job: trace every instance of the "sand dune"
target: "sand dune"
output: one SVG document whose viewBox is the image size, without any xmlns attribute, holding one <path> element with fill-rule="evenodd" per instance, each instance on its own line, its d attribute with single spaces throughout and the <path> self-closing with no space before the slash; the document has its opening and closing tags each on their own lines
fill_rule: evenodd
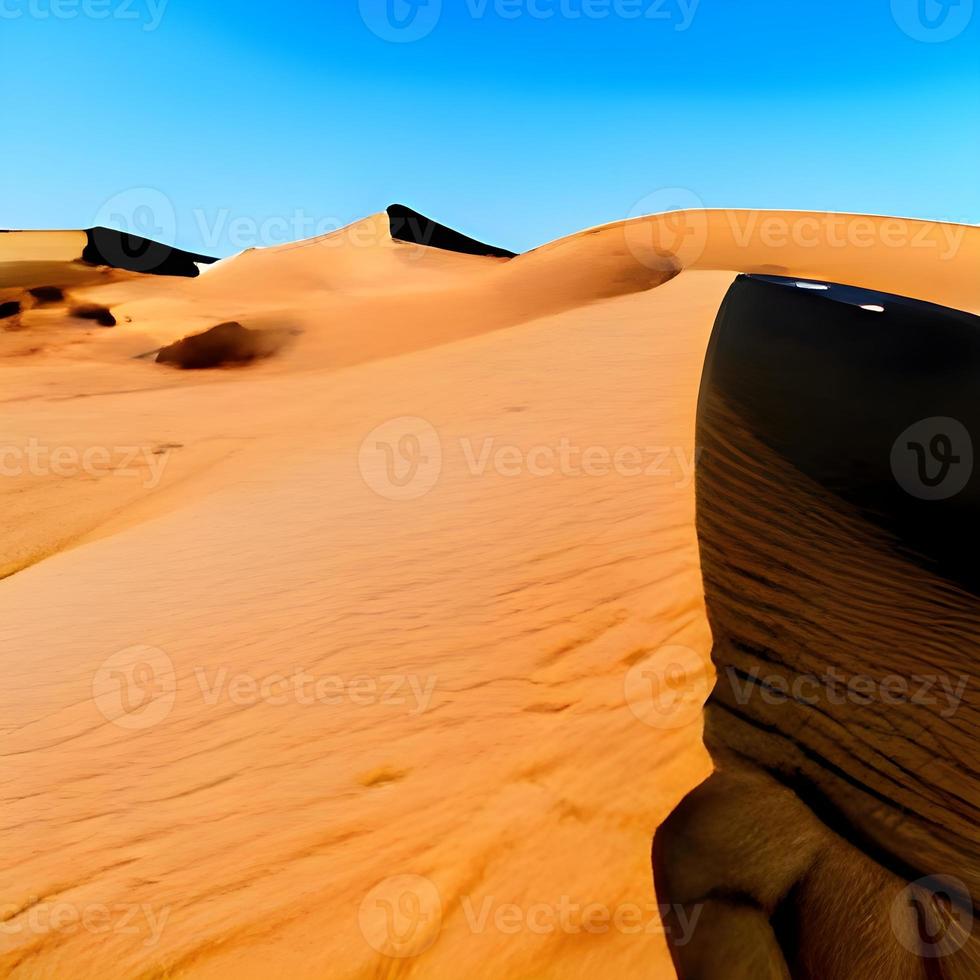
<svg viewBox="0 0 980 980">
<path fill-rule="evenodd" d="M 4 290 L 51 284 L 112 311 L 117 327 L 79 326 L 59 306 L 27 309 L 0 339 L 6 429 L 2 649 L 4 848 L 0 863 L 0 972 L 7 976 L 510 977 L 672 976 L 649 875 L 649 839 L 660 820 L 709 770 L 697 709 L 666 720 L 652 717 L 630 681 L 664 646 L 689 649 L 705 670 L 688 678 L 696 695 L 706 693 L 709 644 L 693 514 L 694 411 L 704 352 L 716 311 L 737 270 L 848 280 L 978 310 L 980 285 L 967 274 L 980 252 L 977 229 L 905 223 L 933 247 L 886 243 L 882 218 L 871 220 L 871 244 L 777 245 L 740 232 L 759 212 L 687 212 L 595 228 L 517 257 L 460 253 L 393 239 L 385 212 L 313 241 L 245 252 L 192 279 L 114 271 L 86 283 L 75 280 L 74 242 L 43 245 L 44 283 L 8 251 L 0 253 Z M 237 369 L 179 372 L 141 356 L 230 320 L 248 329 L 288 329 L 295 341 L 274 356 Z M 329 701 L 281 682 L 299 672 L 325 684 Z M 56 907 L 76 910 L 75 926 L 56 927 L 38 913 Z M 584 906 L 620 918 L 586 929 Z M 418 928 L 387 932 L 386 910 Z M 106 906 L 98 929 L 76 917 Z M 779 213 L 788 226 L 822 217 Z"/>
</svg>

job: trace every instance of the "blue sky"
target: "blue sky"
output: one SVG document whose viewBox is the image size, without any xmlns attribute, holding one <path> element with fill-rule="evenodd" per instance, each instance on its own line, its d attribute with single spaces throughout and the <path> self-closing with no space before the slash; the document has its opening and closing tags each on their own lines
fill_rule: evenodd
<svg viewBox="0 0 980 980">
<path fill-rule="evenodd" d="M 628 216 L 648 202 L 654 210 L 700 202 L 709 207 L 791 207 L 895 214 L 977 223 L 980 219 L 980 12 L 971 0 L 458 0 L 429 0 L 416 9 L 403 0 L 322 0 L 318 2 L 231 0 L 0 0 L 0 100 L 5 138 L 0 161 L 0 227 L 79 227 L 114 222 L 214 254 L 315 234 L 400 201 L 473 235 L 520 250 L 591 225 Z"/>
</svg>

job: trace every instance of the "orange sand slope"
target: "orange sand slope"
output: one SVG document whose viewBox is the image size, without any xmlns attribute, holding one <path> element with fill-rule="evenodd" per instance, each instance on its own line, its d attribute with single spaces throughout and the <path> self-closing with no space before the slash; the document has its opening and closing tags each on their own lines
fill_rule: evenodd
<svg viewBox="0 0 980 980">
<path fill-rule="evenodd" d="M 844 239 L 801 243 L 799 222 L 840 217 L 747 212 L 692 212 L 639 219 L 584 232 L 511 260 L 457 254 L 391 241 L 383 214 L 318 240 L 242 254 L 189 281 L 131 274 L 70 287 L 72 298 L 110 306 L 119 326 L 100 330 L 52 308 L 28 308 L 0 333 L 4 410 L 2 689 L 4 845 L 0 859 L 0 974 L 18 977 L 519 977 L 672 977 L 649 875 L 649 841 L 658 822 L 709 769 L 700 741 L 699 702 L 706 696 L 708 645 L 694 527 L 694 407 L 705 345 L 720 301 L 737 269 L 847 280 L 980 310 L 977 229 L 925 223 L 841 217 Z M 244 368 L 184 373 L 136 356 L 225 320 L 294 330 L 294 342 L 275 357 Z M 676 663 L 680 689 L 656 691 L 648 677 Z M 4 298 L 21 286 L 2 252 Z M 870 245 L 854 228 L 870 221 Z"/>
</svg>

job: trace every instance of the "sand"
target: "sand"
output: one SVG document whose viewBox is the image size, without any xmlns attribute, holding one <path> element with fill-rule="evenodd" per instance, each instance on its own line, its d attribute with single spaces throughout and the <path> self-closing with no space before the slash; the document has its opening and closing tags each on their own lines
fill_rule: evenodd
<svg viewBox="0 0 980 980">
<path fill-rule="evenodd" d="M 710 772 L 697 706 L 707 693 L 709 644 L 694 523 L 694 412 L 704 352 L 716 311 L 737 270 L 848 280 L 980 311 L 977 229 L 906 222 L 886 242 L 884 219 L 844 219 L 845 243 L 795 244 L 801 221 L 830 219 L 789 213 L 692 212 L 594 228 L 514 259 L 454 253 L 391 240 L 383 213 L 314 241 L 244 253 L 191 280 L 89 270 L 69 260 L 25 271 L 7 249 L 0 254 L 0 302 L 22 285 L 63 284 L 73 299 L 109 306 L 119 326 L 103 329 L 48 307 L 27 309 L 0 338 L 4 409 L 2 690 L 4 846 L 0 860 L 0 974 L 17 977 L 672 977 L 648 867 L 651 834 L 680 798 Z M 294 342 L 248 367 L 184 372 L 139 356 L 226 321 L 289 332 Z M 688 665 L 677 711 L 653 711 L 642 677 L 666 647 Z M 856 240 L 855 220 L 871 222 L 871 244 Z M 780 246 L 769 223 L 785 222 L 791 240 Z"/>
</svg>

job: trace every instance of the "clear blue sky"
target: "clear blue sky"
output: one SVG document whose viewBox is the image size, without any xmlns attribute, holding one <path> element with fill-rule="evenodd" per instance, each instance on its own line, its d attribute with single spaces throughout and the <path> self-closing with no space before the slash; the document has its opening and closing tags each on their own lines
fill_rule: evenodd
<svg viewBox="0 0 980 980">
<path fill-rule="evenodd" d="M 4 139 L 0 162 L 0 227 L 84 227 L 127 212 L 136 231 L 149 213 L 157 232 L 183 246 L 227 255 L 241 245 L 267 244 L 336 226 L 400 200 L 482 239 L 521 250 L 590 225 L 628 216 L 643 199 L 659 203 L 662 188 L 685 188 L 676 203 L 702 201 L 706 206 L 783 207 L 886 213 L 977 223 L 980 219 L 980 14 L 973 0 L 631 0 L 434 0 L 416 8 L 402 0 L 0 0 L 0 100 Z"/>
</svg>

